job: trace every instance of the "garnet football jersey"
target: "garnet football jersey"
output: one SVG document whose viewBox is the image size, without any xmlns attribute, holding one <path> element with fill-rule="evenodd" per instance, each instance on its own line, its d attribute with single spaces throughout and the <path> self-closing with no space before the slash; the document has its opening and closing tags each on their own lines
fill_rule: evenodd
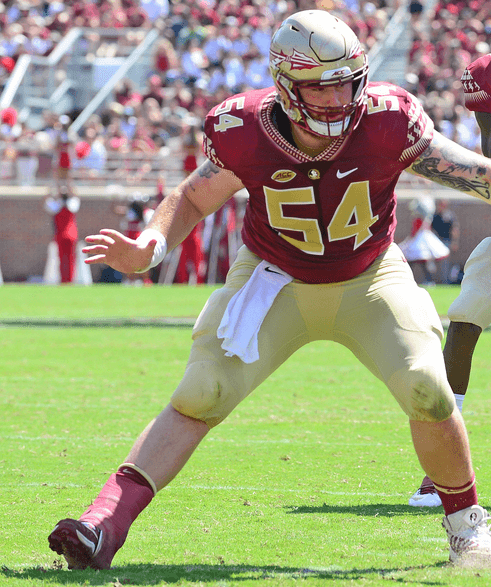
<svg viewBox="0 0 491 587">
<path fill-rule="evenodd" d="M 252 251 L 267 261 L 277 265 L 295 278 L 310 283 L 325 283 L 345 281 L 363 272 L 392 241 L 396 224 L 396 198 L 394 190 L 400 174 L 430 145 L 434 126 L 416 98 L 403 89 L 388 83 L 370 83 L 368 89 L 366 110 L 358 127 L 347 140 L 338 137 L 324 152 L 313 158 L 303 153 L 284 138 L 273 123 L 276 92 L 274 88 L 247 92 L 231 97 L 210 111 L 205 121 L 204 153 L 217 166 L 233 171 L 249 192 L 242 233 L 243 242 Z"/>
<path fill-rule="evenodd" d="M 473 62 L 465 69 L 461 79 L 464 91 L 464 95 L 465 105 L 469 110 L 487 113 L 491 113 L 491 55 L 487 54 L 477 59 Z"/>
</svg>

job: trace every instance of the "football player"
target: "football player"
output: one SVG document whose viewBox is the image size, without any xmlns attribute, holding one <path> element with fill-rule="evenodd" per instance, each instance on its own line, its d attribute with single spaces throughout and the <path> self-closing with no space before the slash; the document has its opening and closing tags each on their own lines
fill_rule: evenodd
<svg viewBox="0 0 491 587">
<path fill-rule="evenodd" d="M 104 262 L 122 272 L 144 271 L 158 262 L 190 233 L 193 227 L 244 187 L 250 192 L 242 230 L 243 244 L 222 288 L 212 294 L 193 328 L 193 342 L 184 376 L 164 410 L 145 429 L 118 470 L 112 474 L 91 506 L 77 519 L 62 519 L 49 536 L 49 547 L 64 556 L 70 568 L 109 568 L 132 523 L 158 492 L 176 476 L 204 437 L 299 348 L 314 340 L 332 340 L 344 345 L 387 387 L 408 417 L 414 446 L 423 469 L 434 482 L 444 506 L 450 560 L 458 563 L 469 555 L 474 565 L 491 563 L 491 541 L 486 512 L 478 503 L 474 473 L 465 426 L 446 376 L 441 344 L 444 332 L 429 293 L 416 285 L 412 272 L 393 239 L 396 223 L 395 185 L 404 169 L 490 202 L 491 164 L 487 159 L 460 146 L 439 134 L 415 97 L 391 83 L 369 83 L 366 53 L 351 28 L 324 10 L 306 10 L 288 17 L 271 38 L 270 67 L 275 86 L 232 96 L 211 110 L 204 123 L 206 161 L 159 205 L 148 227 L 136 241 L 108 228 L 86 238 L 87 264 Z"/>
<path fill-rule="evenodd" d="M 472 252 L 465 265 L 460 294 L 451 305 L 448 312 L 450 323 L 443 353 L 449 382 L 455 395 L 457 405 L 461 411 L 469 381 L 473 354 L 481 332 L 491 324 L 491 237 L 486 237 Z M 464 91 L 465 107 L 474 112 L 481 131 L 481 146 L 483 154 L 487 157 L 491 157 L 491 54 L 487 54 L 472 62 L 465 70 L 461 79 Z M 431 479 L 426 475 L 419 488 L 409 499 L 409 505 L 416 507 L 436 507 L 441 505 L 440 497 Z"/>
</svg>

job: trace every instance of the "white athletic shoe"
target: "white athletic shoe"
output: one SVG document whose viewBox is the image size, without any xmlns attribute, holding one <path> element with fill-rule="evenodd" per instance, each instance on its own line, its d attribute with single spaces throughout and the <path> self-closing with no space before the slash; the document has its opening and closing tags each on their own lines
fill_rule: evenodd
<svg viewBox="0 0 491 587">
<path fill-rule="evenodd" d="M 433 485 L 433 487 L 426 487 L 428 488 L 421 487 L 410 497 L 408 502 L 409 506 L 416 507 L 437 507 L 442 505 L 441 500 L 436 490 Z"/>
<path fill-rule="evenodd" d="M 491 534 L 487 522 L 489 518 L 488 512 L 479 505 L 473 505 L 443 518 L 442 524 L 446 531 L 449 542 L 449 560 L 457 565 L 469 567 L 491 567 Z"/>
</svg>

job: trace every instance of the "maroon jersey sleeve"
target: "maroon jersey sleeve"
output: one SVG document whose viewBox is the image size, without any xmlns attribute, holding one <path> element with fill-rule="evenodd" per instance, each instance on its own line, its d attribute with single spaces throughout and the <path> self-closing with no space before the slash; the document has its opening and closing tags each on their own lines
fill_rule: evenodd
<svg viewBox="0 0 491 587">
<path fill-rule="evenodd" d="M 259 136 L 255 131 L 254 122 L 259 114 L 262 102 L 266 98 L 270 98 L 276 94 L 270 89 L 260 91 L 238 94 L 229 98 L 211 110 L 205 119 L 204 130 L 203 151 L 207 158 L 220 167 L 236 171 L 237 162 L 242 159 L 238 154 L 245 151 L 249 156 L 249 160 L 253 157 Z"/>
<path fill-rule="evenodd" d="M 371 143 L 382 153 L 395 158 L 402 164 L 407 167 L 427 149 L 431 142 L 434 130 L 433 123 L 422 107 L 421 102 L 413 95 L 400 87 L 387 83 L 370 83 L 368 89 L 367 112 L 365 118 L 367 133 L 369 133 Z"/>
<path fill-rule="evenodd" d="M 487 113 L 491 113 L 491 54 L 487 54 L 479 58 L 470 64 L 465 70 L 461 78 L 464 91 L 464 97 L 465 105 L 469 110 Z"/>
</svg>

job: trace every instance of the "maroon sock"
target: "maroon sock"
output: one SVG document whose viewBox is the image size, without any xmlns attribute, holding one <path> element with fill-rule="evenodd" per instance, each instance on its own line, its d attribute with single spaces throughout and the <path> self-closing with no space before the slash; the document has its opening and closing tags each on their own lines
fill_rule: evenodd
<svg viewBox="0 0 491 587">
<path fill-rule="evenodd" d="M 154 496 L 154 492 L 143 476 L 133 469 L 122 466 L 117 472 L 111 475 L 92 505 L 81 515 L 80 520 L 91 523 L 96 526 L 103 526 L 118 542 L 118 549 L 124 543 L 130 526 L 141 512 L 150 502 Z"/>
<path fill-rule="evenodd" d="M 465 508 L 478 504 L 477 491 L 475 481 L 475 475 L 473 475 L 470 481 L 463 486 L 459 487 L 447 487 L 435 484 L 435 487 L 441 499 L 445 514 L 447 516 Z"/>
</svg>

